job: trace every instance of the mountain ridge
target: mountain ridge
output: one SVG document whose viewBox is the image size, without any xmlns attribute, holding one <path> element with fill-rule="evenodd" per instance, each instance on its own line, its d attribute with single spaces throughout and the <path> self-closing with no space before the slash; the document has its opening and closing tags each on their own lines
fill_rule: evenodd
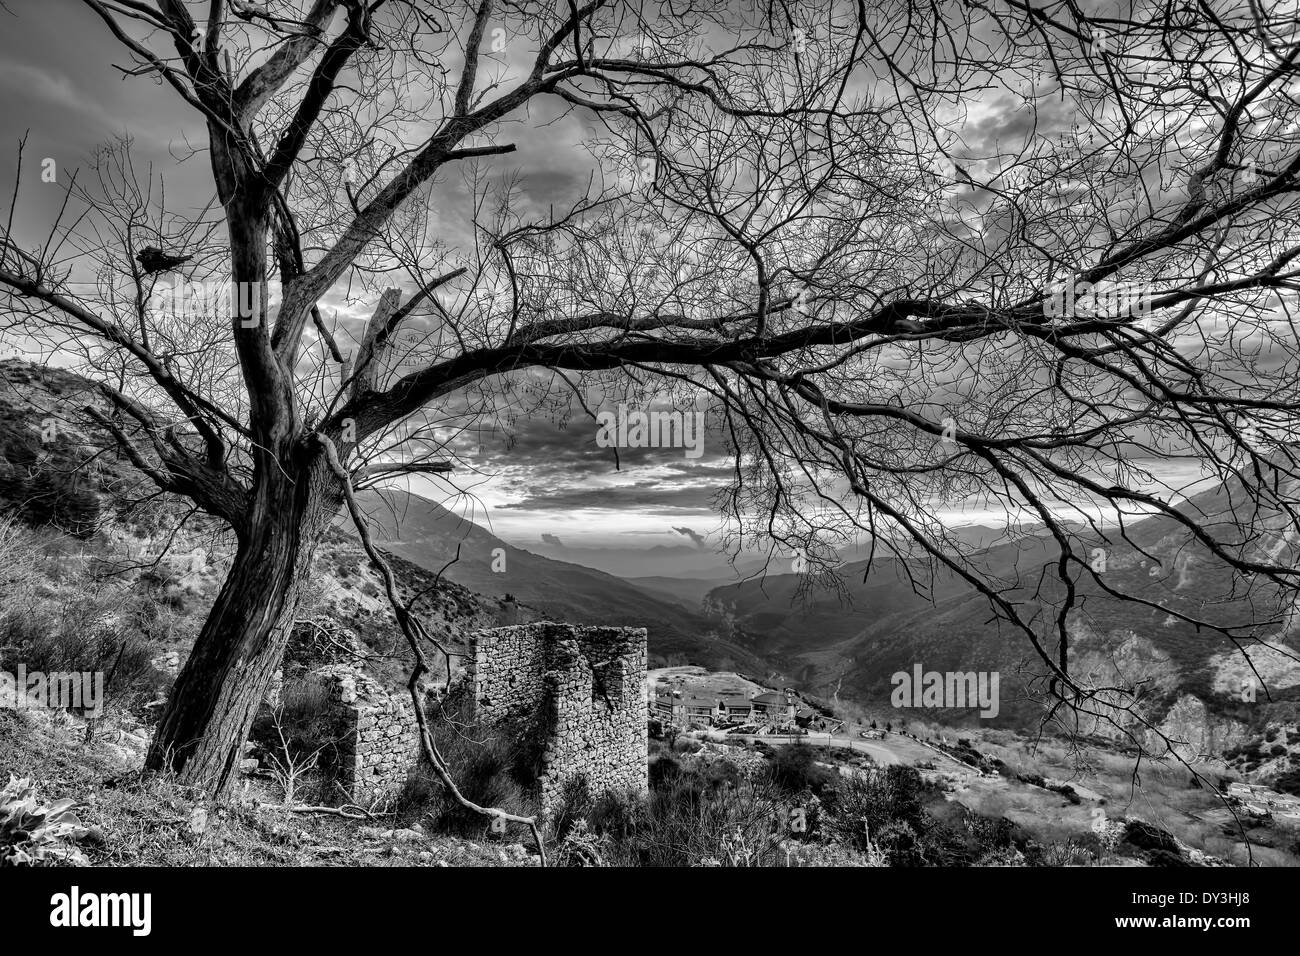
<svg viewBox="0 0 1300 956">
<path fill-rule="evenodd" d="M 510 595 L 545 617 L 577 623 L 648 627 L 652 661 L 659 665 L 679 662 L 764 673 L 768 665 L 747 649 L 719 638 L 703 614 L 665 599 L 608 572 L 540 555 L 510 544 L 478 525 L 419 495 L 396 489 L 363 492 L 357 497 L 371 524 L 376 543 L 407 559 L 484 595 Z"/>
</svg>

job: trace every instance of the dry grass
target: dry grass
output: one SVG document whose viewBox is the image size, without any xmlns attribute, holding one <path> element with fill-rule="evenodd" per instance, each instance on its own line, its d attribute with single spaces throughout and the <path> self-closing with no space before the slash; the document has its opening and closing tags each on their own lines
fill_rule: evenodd
<svg viewBox="0 0 1300 956">
<path fill-rule="evenodd" d="M 1108 816 L 1136 816 L 1166 830 L 1190 847 L 1243 866 L 1248 855 L 1240 834 L 1223 811 L 1224 804 L 1212 791 L 1194 786 L 1192 773 L 1180 763 L 1144 758 L 1140 763 L 1124 754 L 1091 748 L 1078 754 L 1056 741 L 1037 742 L 1002 731 L 981 734 L 976 748 L 1004 759 L 1011 771 L 1076 782 L 1104 797 Z M 982 796 L 962 800 L 981 813 L 994 814 L 1000 807 L 1044 842 L 1058 842 L 1088 832 L 1093 804 L 1086 801 L 1081 808 L 1056 807 L 1060 802 L 1049 794 L 1039 801 L 1034 791 L 999 799 Z M 1251 838 L 1253 860 L 1262 866 L 1300 866 L 1300 857 L 1291 851 L 1297 844 L 1291 835 L 1278 836 L 1256 830 Z M 1217 779 L 1212 767 L 1202 771 L 1212 781 Z M 1281 844 L 1277 847 L 1258 845 L 1261 840 Z M 1227 823 L 1233 832 L 1224 832 Z"/>
<path fill-rule="evenodd" d="M 101 835 L 83 846 L 93 866 L 502 866 L 533 862 L 516 848 L 440 835 L 412 842 L 399 842 L 363 832 L 364 824 L 334 816 L 294 813 L 280 806 L 276 787 L 252 780 L 236 800 L 222 806 L 206 805 L 189 791 L 160 776 L 145 777 L 107 756 L 100 745 L 74 743 L 60 733 L 34 725 L 25 715 L 0 710 L 0 777 L 12 774 L 34 778 L 39 794 L 46 799 L 72 797 L 81 804 L 77 815 Z M 207 809 L 206 824 L 198 834 L 190 824 L 197 808 Z M 398 825 L 392 817 L 381 817 L 369 822 L 370 827 L 387 831 Z"/>
</svg>

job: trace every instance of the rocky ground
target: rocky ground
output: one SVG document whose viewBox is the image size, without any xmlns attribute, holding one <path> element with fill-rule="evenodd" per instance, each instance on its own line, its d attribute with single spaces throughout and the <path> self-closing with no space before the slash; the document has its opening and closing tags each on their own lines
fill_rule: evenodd
<svg viewBox="0 0 1300 956">
<path fill-rule="evenodd" d="M 345 817 L 329 807 L 314 812 L 286 807 L 274 778 L 261 769 L 243 773 L 234 800 L 220 805 L 205 801 L 160 777 L 147 777 L 139 773 L 150 731 L 118 717 L 103 719 L 88 742 L 85 721 L 58 711 L 0 712 L 0 783 L 15 776 L 31 781 L 41 802 L 74 799 L 76 816 L 90 832 L 77 843 L 92 866 L 534 866 L 538 857 L 518 842 L 495 840 L 486 827 L 482 840 L 426 832 L 418 821 L 383 812 Z"/>
</svg>

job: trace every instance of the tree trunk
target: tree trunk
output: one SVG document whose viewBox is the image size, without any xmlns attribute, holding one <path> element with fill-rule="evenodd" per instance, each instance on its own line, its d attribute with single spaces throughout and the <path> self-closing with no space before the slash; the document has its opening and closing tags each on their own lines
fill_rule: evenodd
<svg viewBox="0 0 1300 956">
<path fill-rule="evenodd" d="M 322 456 L 314 449 L 278 478 L 261 482 L 230 571 L 191 652 L 172 689 L 145 763 L 148 770 L 171 770 L 182 783 L 222 797 L 232 785 L 253 720 L 288 642 L 302 584 L 309 573 L 315 548 L 343 502 L 342 489 Z"/>
</svg>

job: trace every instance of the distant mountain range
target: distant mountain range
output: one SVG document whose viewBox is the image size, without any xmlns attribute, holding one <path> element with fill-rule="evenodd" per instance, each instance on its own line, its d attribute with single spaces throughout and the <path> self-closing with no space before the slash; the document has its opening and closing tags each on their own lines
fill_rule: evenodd
<svg viewBox="0 0 1300 956">
<path fill-rule="evenodd" d="M 754 558 L 737 561 L 735 565 L 712 570 L 685 570 L 672 575 L 636 576 L 619 575 L 629 582 L 646 591 L 694 610 L 699 611 L 710 593 L 724 586 L 754 583 L 761 587 L 763 582 L 774 577 L 791 574 L 791 559 L 775 557 L 769 560 Z M 979 525 L 970 525 L 951 530 L 948 535 L 956 543 L 978 550 L 984 549 L 1006 539 L 1005 530 Z M 866 552 L 864 545 L 857 550 L 861 553 Z"/>
<path fill-rule="evenodd" d="M 699 613 L 705 599 L 710 592 L 727 584 L 739 583 L 763 573 L 765 562 L 757 559 L 736 564 L 736 569 L 717 570 L 710 572 L 701 572 L 688 576 L 652 576 L 623 578 L 629 583 L 646 592 Z M 768 563 L 769 570 L 775 571 L 777 562 Z"/>
<path fill-rule="evenodd" d="M 868 575 L 866 561 L 849 562 L 839 571 L 843 590 L 802 593 L 800 575 L 782 572 L 784 561 L 741 561 L 735 569 L 625 578 L 518 548 L 434 503 L 404 492 L 367 493 L 364 500 L 384 548 L 434 572 L 445 565 L 448 579 L 492 598 L 512 594 L 533 617 L 647 626 L 655 663 L 692 663 L 795 684 L 812 693 L 888 708 L 893 674 L 913 670 L 998 671 L 1002 676 L 1000 723 L 1026 727 L 1042 714 L 1031 693 L 1040 693 L 1045 668 L 1022 631 L 994 619 L 988 599 L 952 572 L 939 572 L 933 580 L 914 578 L 897 557 L 878 557 Z M 1096 683 L 1142 684 L 1158 714 L 1189 693 L 1216 713 L 1250 719 L 1237 708 L 1240 678 L 1251 670 L 1229 638 L 1138 603 L 1121 601 L 1084 578 L 1069 623 L 1071 669 Z M 1155 516 L 1129 524 L 1126 535 L 1108 542 L 1078 525 L 1069 528 L 1083 554 L 1106 553 L 1105 581 L 1111 588 L 1212 623 L 1273 619 L 1254 636 L 1295 647 L 1294 632 L 1276 589 L 1236 579 L 1172 518 Z M 1063 593 L 1051 572 L 1058 557 L 1052 539 L 1031 529 L 1012 542 L 999 530 L 973 525 L 957 532 L 986 577 L 1004 583 L 1053 656 L 1059 646 L 1051 624 Z M 1225 486 L 1194 497 L 1182 506 L 1204 526 L 1219 531 L 1245 506 L 1241 488 Z M 1300 667 L 1280 651 L 1245 642 L 1278 700 L 1300 697 Z M 1263 520 L 1243 548 L 1270 551 L 1289 546 Z M 950 722 L 974 717 L 960 712 L 942 715 Z"/>
<path fill-rule="evenodd" d="M 1022 631 L 994 619 L 988 599 L 950 571 L 913 586 L 903 565 L 893 557 L 878 560 L 867 576 L 865 561 L 848 564 L 839 572 L 845 593 L 825 591 L 799 595 L 800 576 L 787 574 L 715 588 L 704 597 L 706 612 L 725 636 L 767 660 L 785 662 L 791 678 L 809 691 L 889 707 L 892 674 L 911 671 L 915 664 L 937 671 L 998 671 L 1002 674 L 1003 722 L 1023 725 L 1042 712 L 1024 698 L 1047 669 Z M 1278 651 L 1248 639 L 1243 642 L 1274 696 L 1284 701 L 1300 693 L 1300 666 L 1288 658 L 1297 646 L 1295 615 L 1275 586 L 1244 580 L 1192 539 L 1191 533 L 1171 517 L 1160 515 L 1135 521 L 1108 542 L 1076 526 L 1077 547 L 1084 555 L 1105 557 L 1102 579 L 1112 590 L 1169 607 L 1194 619 L 1219 625 L 1251 620 L 1266 622 L 1251 635 L 1282 647 Z M 1085 577 L 1079 583 L 1079 599 L 1068 620 L 1071 669 L 1100 683 L 1142 681 L 1158 703 L 1171 704 L 1179 694 L 1192 694 L 1218 712 L 1241 716 L 1241 681 L 1253 675 L 1230 638 L 1139 603 L 1119 600 Z M 988 578 L 1003 582 L 1052 655 L 1059 649 L 1052 625 L 1064 594 L 1053 573 L 1058 554 L 1051 539 L 1032 534 L 1019 541 L 998 544 L 972 557 Z M 1283 523 L 1264 513 L 1252 514 L 1241 485 L 1235 482 L 1191 498 L 1180 509 L 1217 537 L 1226 538 L 1235 519 L 1255 525 L 1253 536 L 1234 542 L 1246 553 L 1297 554 L 1295 543 L 1280 532 Z"/>
<path fill-rule="evenodd" d="M 730 565 L 730 557 L 705 543 L 685 545 L 657 545 L 650 547 L 585 547 L 561 541 L 553 534 L 535 542 L 519 543 L 538 556 L 598 569 L 625 579 L 660 576 L 681 578 L 702 576 L 734 579 Z M 741 565 L 750 563 L 752 556 L 741 555 Z"/>
<path fill-rule="evenodd" d="M 443 568 L 447 579 L 492 598 L 511 595 L 534 617 L 579 623 L 648 627 L 651 658 L 655 664 L 691 663 L 765 676 L 769 665 L 749 649 L 719 638 L 717 628 L 707 620 L 697 604 L 694 610 L 664 595 L 599 570 L 538 555 L 512 545 L 436 503 L 399 490 L 364 491 L 358 498 L 371 521 L 375 539 L 384 549 L 434 572 Z"/>
</svg>

